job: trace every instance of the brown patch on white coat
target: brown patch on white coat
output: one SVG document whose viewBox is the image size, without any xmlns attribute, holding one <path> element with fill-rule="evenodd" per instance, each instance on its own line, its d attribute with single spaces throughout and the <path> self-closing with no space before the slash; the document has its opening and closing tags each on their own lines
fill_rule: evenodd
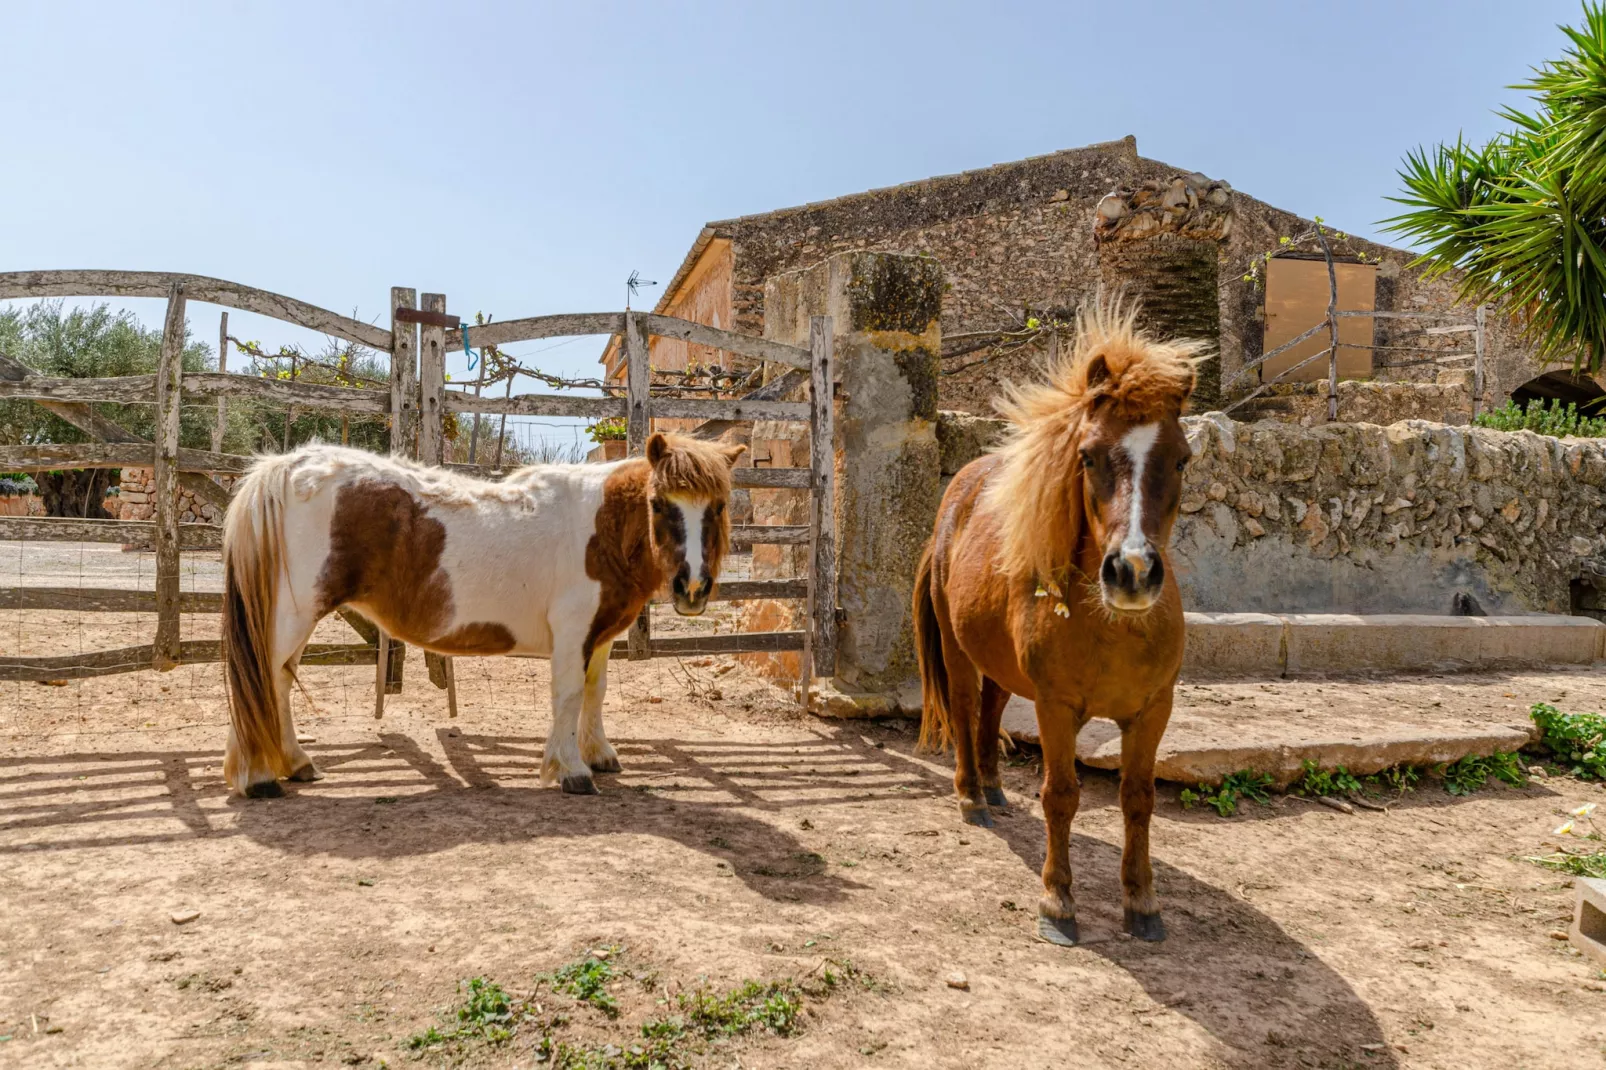
<svg viewBox="0 0 1606 1070">
<path fill-rule="evenodd" d="M 240 486 L 226 525 L 225 662 L 232 724 L 225 762 L 225 778 L 240 795 L 280 795 L 277 778 L 316 779 L 319 775 L 296 741 L 287 701 L 296 661 L 318 620 L 343 604 L 356 608 L 396 638 L 448 655 L 531 654 L 551 657 L 554 720 L 542 773 L 571 791 L 592 792 L 591 769 L 618 770 L 617 756 L 603 733 L 600 717 L 609 641 L 627 628 L 667 576 L 674 576 L 677 610 L 700 613 L 711 593 L 728 537 L 729 470 L 742 449 L 654 434 L 646 458 L 609 465 L 532 466 L 498 484 L 338 447 L 316 446 L 261 460 Z M 690 553 L 676 532 L 696 532 Z"/>
</svg>

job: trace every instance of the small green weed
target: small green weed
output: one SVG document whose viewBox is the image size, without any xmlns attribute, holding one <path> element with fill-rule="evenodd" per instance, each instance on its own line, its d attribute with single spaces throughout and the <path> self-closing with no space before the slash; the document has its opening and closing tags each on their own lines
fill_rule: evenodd
<svg viewBox="0 0 1606 1070">
<path fill-rule="evenodd" d="M 1243 770 L 1226 776 L 1218 789 L 1211 791 L 1207 785 L 1199 785 L 1197 790 L 1183 789 L 1179 797 L 1184 808 L 1189 809 L 1201 802 L 1214 808 L 1221 817 L 1229 817 L 1236 813 L 1239 801 L 1244 798 L 1248 798 L 1262 805 L 1267 805 L 1270 801 L 1268 792 L 1274 781 L 1269 774 L 1256 773 L 1250 770 Z"/>
<path fill-rule="evenodd" d="M 1559 761 L 1569 765 L 1571 774 L 1582 778 L 1606 779 L 1606 716 L 1594 713 L 1564 713 L 1550 704 L 1536 703 L 1531 709 L 1531 717 L 1542 732 L 1541 742 Z"/>
<path fill-rule="evenodd" d="M 599 958 L 595 953 L 562 967 L 547 978 L 554 991 L 565 993 L 596 1008 L 610 1018 L 618 1017 L 618 1007 L 616 1000 L 605 988 L 614 979 L 615 971 L 608 958 L 617 952 L 617 947 L 609 947 L 607 956 Z"/>
<path fill-rule="evenodd" d="M 687 1029 L 709 1039 L 721 1036 L 739 1036 L 760 1028 L 779 1036 L 788 1036 L 793 1032 L 801 1005 L 801 995 L 796 985 L 789 981 L 758 982 L 750 981 L 723 995 L 715 995 L 703 987 L 679 995 L 677 1001 Z"/>
<path fill-rule="evenodd" d="M 417 1051 L 459 1042 L 481 1040 L 492 1045 L 504 1044 L 513 1037 L 518 1021 L 525 1014 L 522 1007 L 516 1008 L 511 998 L 497 983 L 476 977 L 459 983 L 466 996 L 453 1015 L 457 1025 L 446 1033 L 432 1026 L 408 1039 L 408 1047 Z"/>
<path fill-rule="evenodd" d="M 1548 869 L 1574 876 L 1606 879 L 1606 851 L 1599 851 L 1587 854 L 1575 854 L 1560 852 L 1551 855 L 1531 857 L 1526 860 Z"/>
<path fill-rule="evenodd" d="M 1375 787 L 1381 786 L 1393 791 L 1398 796 L 1414 790 L 1421 776 L 1420 768 L 1409 765 L 1398 765 L 1383 770 L 1366 778 L 1366 784 Z"/>
<path fill-rule="evenodd" d="M 1434 770 L 1443 780 L 1444 790 L 1453 795 L 1468 795 L 1483 788 L 1490 776 L 1512 786 L 1524 786 L 1527 782 L 1527 776 L 1515 753 L 1497 752 L 1487 757 L 1467 756 L 1453 763 L 1442 764 Z"/>
<path fill-rule="evenodd" d="M 1301 776 L 1290 789 L 1293 793 L 1307 797 L 1338 796 L 1353 793 L 1359 794 L 1363 790 L 1361 782 L 1341 765 L 1330 771 L 1321 769 L 1313 759 L 1306 759 L 1302 764 Z"/>
</svg>

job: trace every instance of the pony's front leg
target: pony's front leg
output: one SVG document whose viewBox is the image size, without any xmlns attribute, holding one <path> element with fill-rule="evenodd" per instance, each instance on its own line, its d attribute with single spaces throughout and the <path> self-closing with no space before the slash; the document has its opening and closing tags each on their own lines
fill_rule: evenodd
<svg viewBox="0 0 1606 1070">
<path fill-rule="evenodd" d="M 589 767 L 582 758 L 578 740 L 578 729 L 585 688 L 585 668 L 579 639 L 561 634 L 556 635 L 551 662 L 551 682 L 552 722 L 542 768 L 543 783 L 559 781 L 563 792 L 571 794 L 598 794 Z"/>
<path fill-rule="evenodd" d="M 582 758 L 595 773 L 618 773 L 621 768 L 616 752 L 606 737 L 602 722 L 602 710 L 607 684 L 607 666 L 611 644 L 605 642 L 598 645 L 587 664 L 580 727 L 580 750 Z"/>
<path fill-rule="evenodd" d="M 1046 857 L 1042 872 L 1044 892 L 1039 905 L 1039 933 L 1047 941 L 1063 946 L 1074 946 L 1079 940 L 1069 852 L 1070 828 L 1079 805 L 1080 785 L 1076 769 L 1076 740 L 1085 718 L 1081 712 L 1063 704 L 1054 704 L 1039 690 L 1037 713 L 1045 774 L 1041 794 L 1047 842 Z"/>
<path fill-rule="evenodd" d="M 1166 935 L 1153 885 L 1149 831 L 1155 801 L 1154 768 L 1157 748 L 1168 722 L 1173 702 L 1173 689 L 1169 686 L 1132 720 L 1122 725 L 1122 765 L 1120 799 L 1124 820 L 1125 836 L 1121 867 L 1124 927 L 1132 936 L 1149 941 L 1162 941 Z"/>
</svg>

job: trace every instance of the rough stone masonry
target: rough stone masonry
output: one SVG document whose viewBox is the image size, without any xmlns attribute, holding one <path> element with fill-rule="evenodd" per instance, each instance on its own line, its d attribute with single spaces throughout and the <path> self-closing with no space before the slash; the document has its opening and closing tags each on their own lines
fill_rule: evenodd
<svg viewBox="0 0 1606 1070">
<path fill-rule="evenodd" d="M 1606 547 L 1606 442 L 1594 439 L 1557 439 L 1526 432 L 1509 433 L 1412 421 L 1392 425 L 1328 424 L 1308 427 L 1269 421 L 1245 425 L 1216 413 L 1183 419 L 1195 457 L 1188 469 L 1172 551 L 1188 610 L 1210 612 L 1464 613 L 1515 614 L 1573 611 L 1575 581 L 1597 568 L 1592 560 Z M 945 411 L 937 424 L 945 478 L 986 448 L 1003 428 L 1002 422 Z"/>
</svg>

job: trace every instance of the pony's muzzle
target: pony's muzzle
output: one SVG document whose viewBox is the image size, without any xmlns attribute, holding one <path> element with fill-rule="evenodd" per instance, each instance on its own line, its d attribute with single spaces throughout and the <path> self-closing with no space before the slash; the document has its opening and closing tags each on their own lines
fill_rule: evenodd
<svg viewBox="0 0 1606 1070">
<path fill-rule="evenodd" d="M 677 613 L 686 616 L 698 616 L 704 613 L 713 587 L 711 582 L 699 578 L 694 580 L 677 575 L 672 584 L 673 601 Z"/>
<path fill-rule="evenodd" d="M 1151 544 L 1144 542 L 1140 548 L 1122 544 L 1105 555 L 1100 574 L 1103 599 L 1113 609 L 1131 612 L 1140 612 L 1149 609 L 1157 600 L 1164 581 L 1164 565 L 1159 555 Z"/>
</svg>

